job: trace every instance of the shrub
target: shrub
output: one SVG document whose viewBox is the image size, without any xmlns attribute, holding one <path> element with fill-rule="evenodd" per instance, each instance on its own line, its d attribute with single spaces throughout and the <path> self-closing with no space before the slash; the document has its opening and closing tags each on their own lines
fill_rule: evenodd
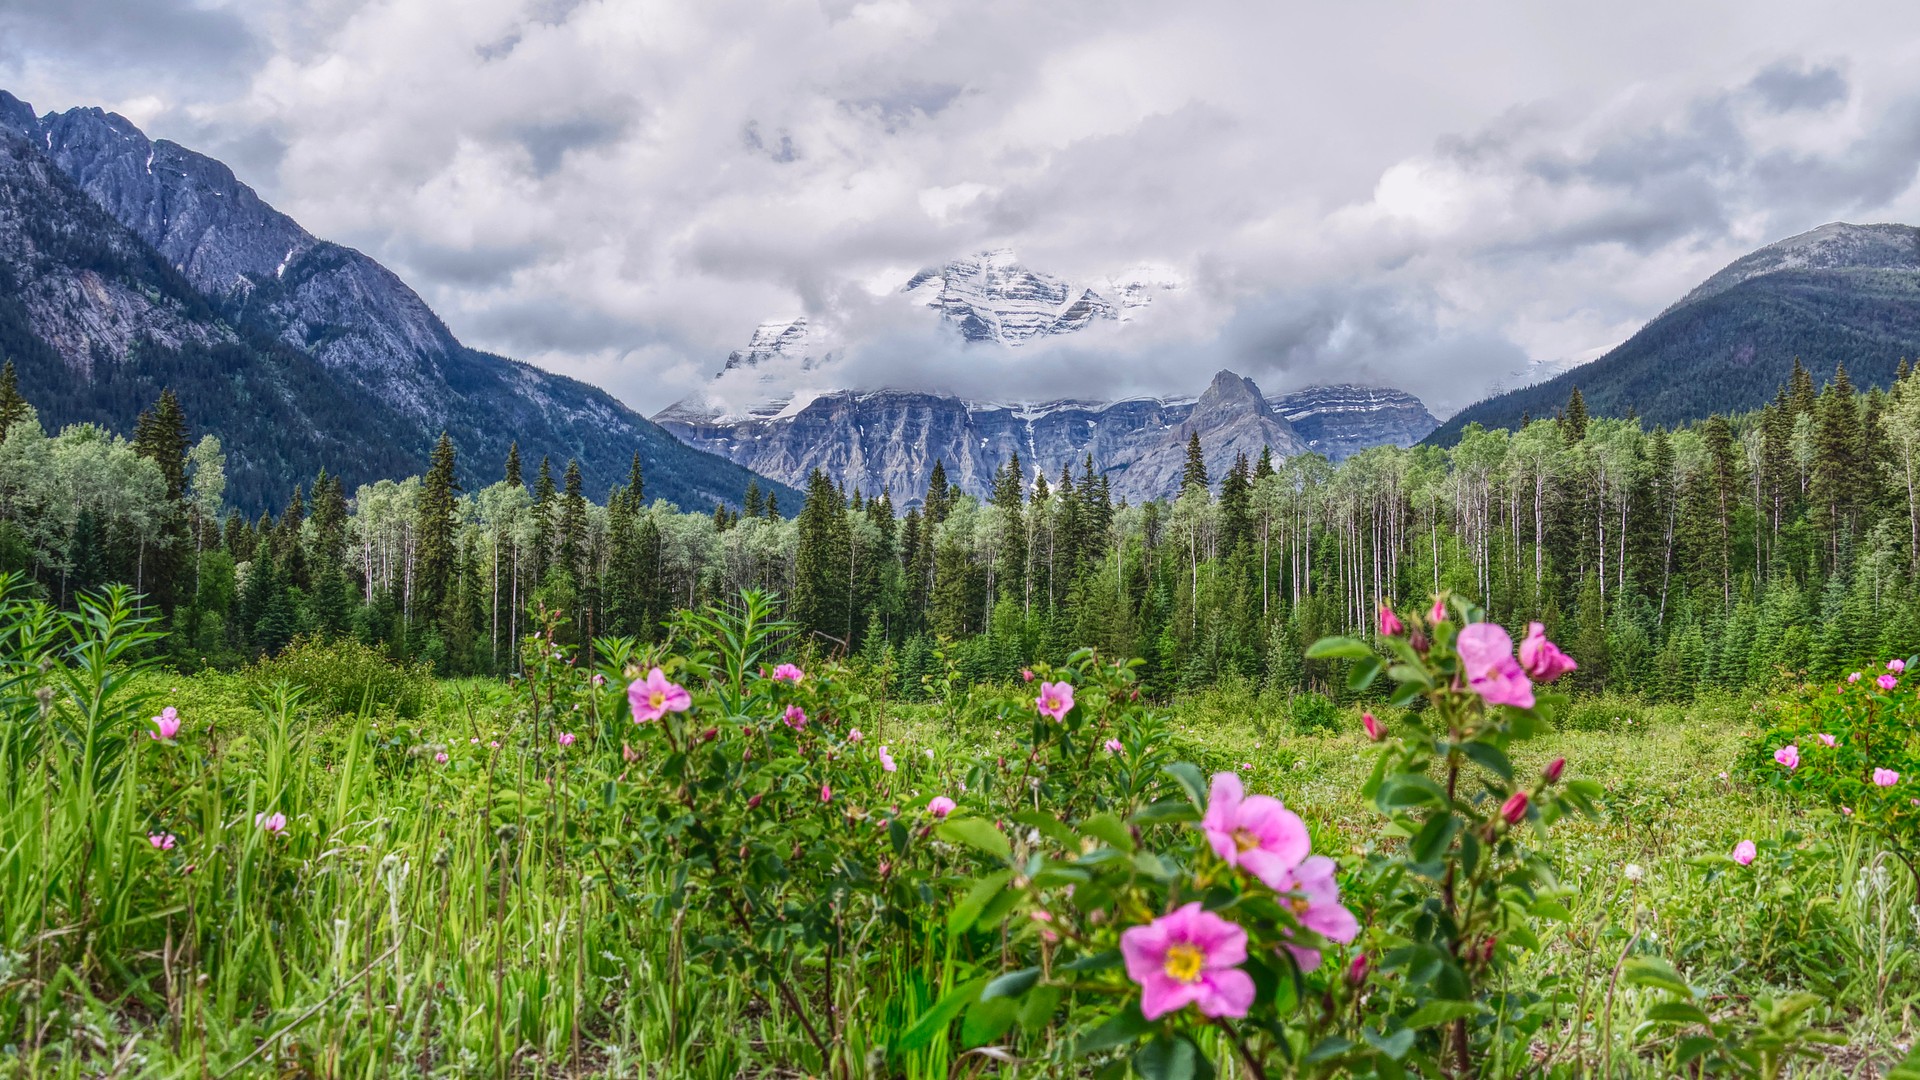
<svg viewBox="0 0 1920 1080">
<path fill-rule="evenodd" d="M 1339 707 L 1326 697 L 1318 693 L 1309 691 L 1296 695 L 1290 705 L 1290 714 L 1295 730 L 1302 734 L 1330 733 L 1338 730 L 1342 725 L 1342 713 Z"/>
<path fill-rule="evenodd" d="M 335 714 L 352 714 L 364 707 L 376 709 L 386 708 L 403 717 L 417 717 L 436 689 L 430 664 L 406 665 L 392 661 L 379 651 L 355 640 L 298 637 L 275 657 L 250 665 L 245 676 L 256 689 L 264 690 L 282 681 L 304 688 L 303 702 Z"/>
</svg>

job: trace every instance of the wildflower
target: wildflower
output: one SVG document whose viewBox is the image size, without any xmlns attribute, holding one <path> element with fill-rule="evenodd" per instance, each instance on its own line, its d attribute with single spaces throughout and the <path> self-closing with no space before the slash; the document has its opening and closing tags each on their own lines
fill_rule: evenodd
<svg viewBox="0 0 1920 1080">
<path fill-rule="evenodd" d="M 449 760 L 449 756 L 446 752 L 442 751 L 435 754 L 434 761 L 440 764 L 446 764 Z"/>
<path fill-rule="evenodd" d="M 1343 944 L 1350 942 L 1359 934 L 1358 920 L 1339 900 L 1334 861 L 1326 856 L 1310 856 L 1290 873 L 1282 891 L 1289 894 L 1285 901 L 1302 927 L 1332 941 Z M 1318 950 L 1287 944 L 1286 948 L 1305 972 L 1316 969 L 1321 959 Z"/>
<path fill-rule="evenodd" d="M 1504 802 L 1501 808 L 1501 816 L 1511 825 L 1518 825 L 1526 816 L 1529 804 L 1529 798 L 1525 792 L 1517 791 Z"/>
<path fill-rule="evenodd" d="M 1387 605 L 1381 604 L 1378 609 L 1378 625 L 1380 635 L 1389 637 L 1401 634 L 1404 630 L 1404 626 L 1391 609 Z"/>
<path fill-rule="evenodd" d="M 927 809 L 936 819 L 944 819 L 956 808 L 956 804 L 952 799 L 945 796 L 935 796 L 928 804 Z"/>
<path fill-rule="evenodd" d="M 848 732 L 847 741 L 850 743 L 857 744 L 863 741 L 864 736 L 858 728 L 853 728 Z"/>
<path fill-rule="evenodd" d="M 1436 624 L 1445 621 L 1448 616 L 1443 597 L 1436 597 L 1429 613 L 1429 623 Z"/>
<path fill-rule="evenodd" d="M 923 750 L 923 755 L 930 761 L 934 759 L 935 755 L 932 749 L 928 748 Z"/>
<path fill-rule="evenodd" d="M 803 730 L 808 723 L 808 719 L 804 711 L 798 705 L 791 705 L 784 711 L 783 722 L 795 731 Z"/>
<path fill-rule="evenodd" d="M 501 744 L 496 740 L 490 740 L 488 744 L 489 748 L 495 750 L 499 749 Z"/>
<path fill-rule="evenodd" d="M 1490 705 L 1510 705 L 1521 708 L 1533 708 L 1534 696 L 1526 673 L 1514 658 L 1511 638 L 1504 629 L 1495 624 L 1483 622 L 1468 625 L 1459 632 L 1455 646 L 1472 689 Z"/>
<path fill-rule="evenodd" d="M 1215 854 L 1230 866 L 1242 869 L 1276 890 L 1282 888 L 1288 874 L 1308 856 L 1311 840 L 1303 821 L 1276 798 L 1264 795 L 1246 796 L 1240 778 L 1230 771 L 1214 774 L 1202 827 Z"/>
<path fill-rule="evenodd" d="M 1875 786 L 1882 787 L 1891 787 L 1898 783 L 1900 775 L 1897 771 L 1876 767 L 1872 773 L 1872 781 Z"/>
<path fill-rule="evenodd" d="M 773 680 L 784 682 L 797 686 L 804 677 L 803 671 L 798 667 L 790 663 L 782 663 L 775 668 L 772 676 Z"/>
<path fill-rule="evenodd" d="M 180 729 L 181 723 L 176 710 L 173 706 L 166 706 L 159 715 L 151 718 L 150 722 L 155 725 L 156 730 L 149 733 L 150 738 L 156 740 L 170 740 L 174 738 Z"/>
<path fill-rule="evenodd" d="M 1645 876 L 1645 871 L 1641 866 L 1635 863 L 1627 863 L 1622 870 L 1623 876 L 1631 883 L 1637 883 L 1643 880 Z"/>
<path fill-rule="evenodd" d="M 887 746 L 883 745 L 878 748 L 877 756 L 883 770 L 888 773 L 895 772 L 897 767 L 894 758 L 890 755 Z"/>
<path fill-rule="evenodd" d="M 748 799 L 747 804 L 748 809 L 757 809 L 761 804 L 763 800 L 763 794 L 757 793 Z"/>
<path fill-rule="evenodd" d="M 1800 760 L 1797 745 L 1790 744 L 1776 751 L 1773 756 L 1776 762 L 1791 771 L 1796 770 Z"/>
<path fill-rule="evenodd" d="M 1841 806 L 1839 811 L 1845 816 L 1850 818 L 1853 814 L 1853 810 L 1849 807 L 1845 806 Z"/>
<path fill-rule="evenodd" d="M 1105 741 L 1104 747 L 1109 754 L 1119 754 L 1123 749 L 1123 744 L 1116 737 Z"/>
<path fill-rule="evenodd" d="M 1550 684 L 1561 675 L 1576 670 L 1578 665 L 1545 636 L 1543 624 L 1531 621 L 1527 635 L 1522 641 L 1518 648 L 1520 663 L 1532 679 Z"/>
<path fill-rule="evenodd" d="M 632 748 L 629 744 L 623 741 L 622 748 L 622 754 L 623 760 L 629 763 L 638 761 L 640 756 L 638 752 Z"/>
<path fill-rule="evenodd" d="M 1362 720 L 1363 728 L 1370 740 L 1378 742 L 1383 739 L 1385 734 L 1384 729 L 1371 712 L 1363 712 Z"/>
<path fill-rule="evenodd" d="M 1757 852 L 1754 842 L 1750 840 L 1743 840 L 1736 844 L 1732 852 L 1731 857 L 1735 862 L 1742 866 L 1750 865 L 1755 859 Z"/>
<path fill-rule="evenodd" d="M 1035 910 L 1029 913 L 1030 919 L 1035 922 L 1041 924 L 1040 935 L 1045 942 L 1056 943 L 1059 939 L 1059 935 L 1051 929 L 1046 928 L 1045 924 L 1053 922 L 1052 914 L 1044 910 Z"/>
<path fill-rule="evenodd" d="M 1882 674 L 1876 680 L 1877 685 L 1884 691 L 1891 691 L 1897 686 L 1898 680 L 1893 674 Z"/>
<path fill-rule="evenodd" d="M 148 835 L 149 843 L 156 849 L 164 851 L 173 849 L 176 844 L 176 838 L 171 834 L 163 832 L 158 832 Z"/>
<path fill-rule="evenodd" d="M 636 680 L 628 687 L 628 696 L 634 723 L 657 721 L 668 712 L 683 712 L 690 708 L 692 698 L 684 688 L 667 680 L 661 669 L 655 666 L 644 681 Z"/>
<path fill-rule="evenodd" d="M 1724 781 L 1729 779 L 1729 774 L 1724 770 L 1718 773 L 1718 779 Z"/>
<path fill-rule="evenodd" d="M 1121 935 L 1121 949 L 1129 977 L 1142 987 L 1141 1012 L 1148 1022 L 1192 1004 L 1208 1017 L 1244 1017 L 1256 994 L 1252 978 L 1238 966 L 1246 960 L 1246 930 L 1206 910 L 1196 900 L 1144 926 L 1131 927 Z"/>
<path fill-rule="evenodd" d="M 1836 740 L 1833 735 L 1825 733 L 1821 733 L 1816 736 L 1825 747 L 1831 748 L 1836 745 Z"/>
<path fill-rule="evenodd" d="M 476 736 L 471 738 L 470 739 L 470 745 L 479 745 L 480 739 Z"/>
<path fill-rule="evenodd" d="M 573 745 L 576 741 L 576 737 L 573 733 L 567 732 L 563 732 L 559 735 L 557 740 L 560 746 L 565 747 Z"/>
<path fill-rule="evenodd" d="M 1024 682 L 1030 683 L 1035 679 L 1035 674 L 1030 668 L 1022 669 L 1021 675 Z"/>
<path fill-rule="evenodd" d="M 1062 721 L 1074 706 L 1074 691 L 1071 684 L 1064 682 L 1050 683 L 1042 682 L 1039 695 L 1035 700 L 1036 707 L 1041 714 L 1057 722 Z"/>
<path fill-rule="evenodd" d="M 820 792 L 820 798 L 823 803 L 830 803 L 833 797 L 833 793 L 829 784 L 823 782 Z"/>
<path fill-rule="evenodd" d="M 1355 956 L 1347 968 L 1346 978 L 1349 985 L 1355 987 L 1361 986 L 1365 981 L 1370 969 L 1370 960 L 1364 952 Z"/>
<path fill-rule="evenodd" d="M 257 827 L 270 834 L 275 835 L 284 833 L 287 825 L 287 819 L 284 813 L 276 812 L 271 814 L 261 812 L 256 814 L 255 823 Z"/>
<path fill-rule="evenodd" d="M 606 676 L 602 673 L 596 673 L 592 675 L 590 682 L 595 687 L 600 687 L 605 685 L 607 680 Z"/>
<path fill-rule="evenodd" d="M 1906 668 L 1906 661 L 1897 658 L 1888 661 L 1886 665 L 1887 670 L 1896 674 L 1903 673 Z"/>
<path fill-rule="evenodd" d="M 1849 674 L 1846 681 L 1850 684 L 1858 683 L 1861 677 L 1861 672 L 1856 671 Z"/>
</svg>

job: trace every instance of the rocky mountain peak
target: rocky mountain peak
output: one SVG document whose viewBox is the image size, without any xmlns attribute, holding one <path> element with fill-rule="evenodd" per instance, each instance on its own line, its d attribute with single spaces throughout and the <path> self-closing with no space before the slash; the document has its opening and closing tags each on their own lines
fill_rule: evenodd
<svg viewBox="0 0 1920 1080">
<path fill-rule="evenodd" d="M 1771 273 L 1801 270 L 1920 270 L 1920 228 L 1902 224 L 1860 224 L 1833 222 L 1765 246 L 1735 261 L 1703 282 L 1667 310 L 1672 310 L 1727 291 L 1746 281 Z"/>
<path fill-rule="evenodd" d="M 23 138 L 34 139 L 39 135 L 38 120 L 30 105 L 4 90 L 0 90 L 0 132 L 19 136 Z"/>
</svg>

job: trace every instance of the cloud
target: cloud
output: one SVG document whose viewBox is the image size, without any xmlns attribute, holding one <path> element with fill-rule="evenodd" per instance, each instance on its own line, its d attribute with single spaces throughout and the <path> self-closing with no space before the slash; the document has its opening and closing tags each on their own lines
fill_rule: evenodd
<svg viewBox="0 0 1920 1080">
<path fill-rule="evenodd" d="M 1920 218 L 1920 46 L 1920 10 L 1892 0 L 1865 0 L 1843 20 L 1788 0 L 1560 8 L 1545 16 L 1524 0 L 1402 10 L 1388 25 L 1363 7 L 1112 2 L 1093 20 L 1074 7 L 1007 0 L 687 0 L 642 6 L 607 0 L 76 0 L 26 0 L 0 9 L 0 83 L 44 107 L 119 107 L 154 134 L 214 153 L 315 233 L 363 249 L 400 272 L 468 343 L 596 381 L 649 413 L 700 387 L 763 318 L 804 313 L 841 334 L 849 378 L 1011 397 L 1103 392 L 1194 393 L 1219 366 L 1247 373 L 1272 393 L 1315 381 L 1391 382 L 1453 409 L 1534 362 L 1596 356 L 1721 266 L 1756 246 L 1837 218 Z M 1014 246 L 1031 267 L 1087 283 L 1143 262 L 1176 267 L 1188 285 L 1136 322 L 1015 354 L 983 356 L 892 291 L 919 268 L 995 246 Z"/>
</svg>

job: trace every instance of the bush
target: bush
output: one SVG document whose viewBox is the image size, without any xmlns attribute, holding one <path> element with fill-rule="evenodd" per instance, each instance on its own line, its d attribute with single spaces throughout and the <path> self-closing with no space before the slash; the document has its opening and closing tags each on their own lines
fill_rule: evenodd
<svg viewBox="0 0 1920 1080">
<path fill-rule="evenodd" d="M 401 717 L 417 717 L 434 692 L 432 670 L 429 664 L 407 665 L 396 663 L 374 648 L 350 639 L 323 640 L 300 636 L 276 656 L 250 666 L 246 672 L 247 681 L 260 690 L 284 680 L 305 689 L 304 703 L 338 714 L 351 714 L 363 708 L 388 708 Z"/>
<path fill-rule="evenodd" d="M 1645 728 L 1650 721 L 1651 713 L 1645 703 L 1636 698 L 1610 694 L 1576 698 L 1565 711 L 1558 725 L 1562 730 L 1590 732 L 1622 732 Z"/>
<path fill-rule="evenodd" d="M 1295 696 L 1290 704 L 1290 713 L 1296 732 L 1303 734 L 1334 733 L 1341 727 L 1341 709 L 1325 696 L 1314 692 L 1306 692 Z"/>
</svg>

